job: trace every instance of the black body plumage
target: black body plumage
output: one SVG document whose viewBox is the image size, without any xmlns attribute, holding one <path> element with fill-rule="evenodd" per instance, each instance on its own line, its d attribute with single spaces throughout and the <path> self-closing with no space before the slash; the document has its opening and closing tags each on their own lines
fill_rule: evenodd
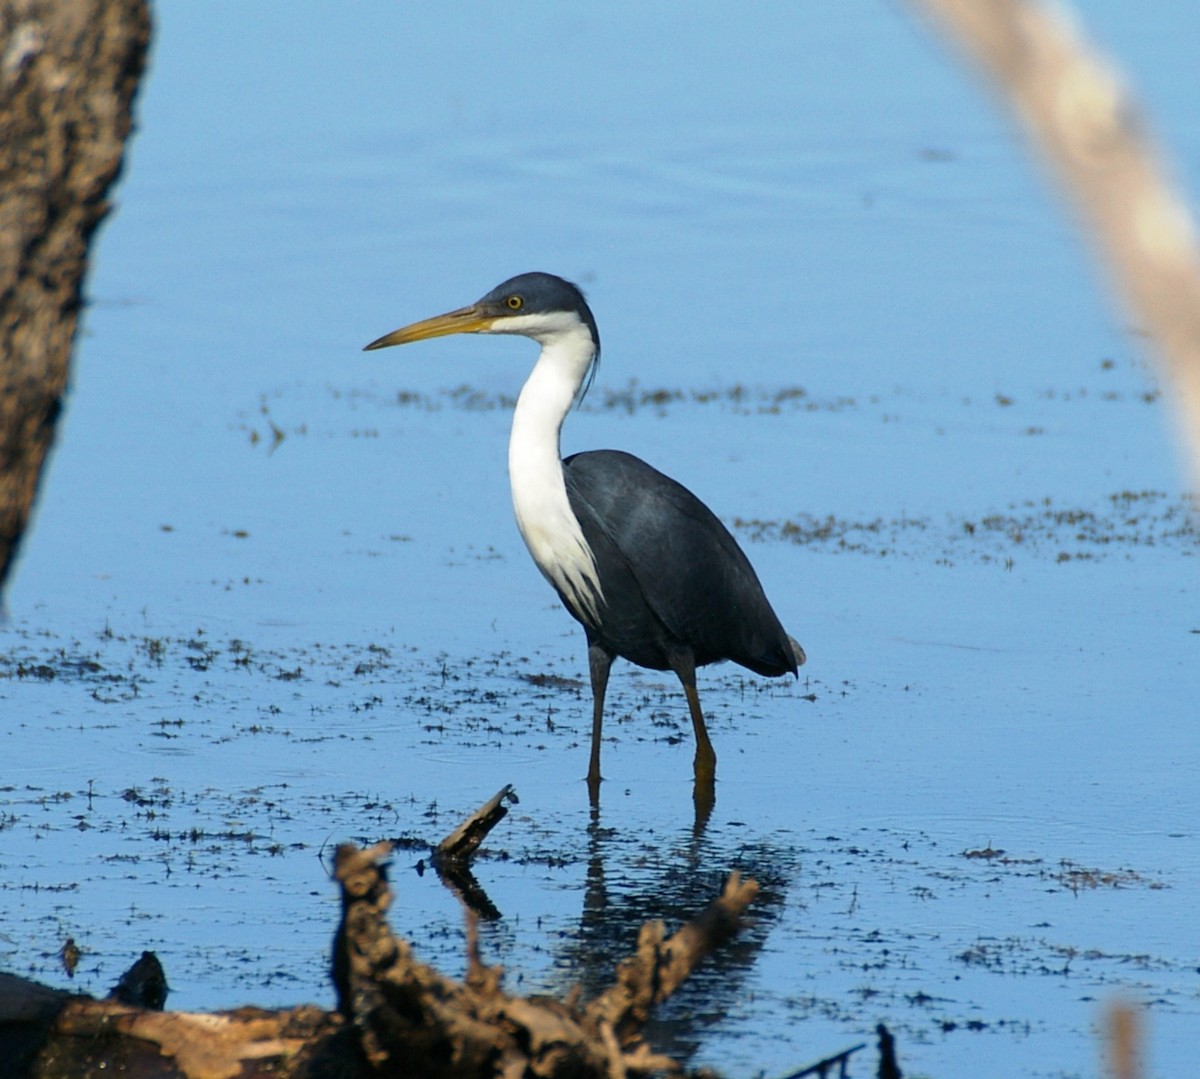
<svg viewBox="0 0 1200 1079">
<path fill-rule="evenodd" d="M 729 659 L 759 674 L 774 677 L 798 671 L 789 638 L 768 601 L 748 558 L 719 519 L 688 489 L 635 456 L 620 451 L 604 450 L 575 454 L 563 460 L 568 499 L 594 557 L 604 599 L 597 621 L 562 596 L 564 604 L 585 628 L 589 642 L 638 665 L 657 670 L 673 669 L 671 657 L 682 648 L 691 650 L 696 667 Z"/>
</svg>

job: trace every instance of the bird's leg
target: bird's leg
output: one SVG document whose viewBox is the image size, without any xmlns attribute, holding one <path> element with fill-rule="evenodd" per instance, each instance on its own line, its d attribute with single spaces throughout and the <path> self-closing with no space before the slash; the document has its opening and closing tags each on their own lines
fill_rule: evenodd
<svg viewBox="0 0 1200 1079">
<path fill-rule="evenodd" d="M 599 786 L 602 778 L 600 774 L 600 753 L 603 711 L 606 689 L 613 656 L 599 644 L 589 643 L 588 655 L 590 676 L 593 698 L 593 719 L 590 758 L 587 780 L 593 805 L 597 802 Z"/>
<path fill-rule="evenodd" d="M 716 755 L 707 731 L 700 704 L 694 678 L 690 682 L 683 683 L 696 736 L 696 751 L 694 761 L 694 771 L 697 781 L 711 782 L 715 777 Z"/>
<path fill-rule="evenodd" d="M 715 777 L 716 755 L 708 734 L 696 687 L 694 657 L 689 649 L 681 649 L 668 657 L 672 667 L 683 685 L 695 733 L 696 747 L 694 762 L 694 773 L 697 784 L 711 785 Z"/>
</svg>

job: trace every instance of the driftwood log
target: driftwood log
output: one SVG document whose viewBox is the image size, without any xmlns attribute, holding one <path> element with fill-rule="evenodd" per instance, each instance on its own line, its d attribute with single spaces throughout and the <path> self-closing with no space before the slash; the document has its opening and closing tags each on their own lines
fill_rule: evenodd
<svg viewBox="0 0 1200 1079">
<path fill-rule="evenodd" d="M 336 1013 L 309 1006 L 277 1011 L 247 1008 L 212 1014 L 164 1012 L 110 998 L 104 1001 L 51 989 L 17 977 L 0 974 L 0 1055 L 6 1077 L 36 1076 L 40 1079 L 89 1079 L 118 1074 L 139 1079 L 239 1079 L 269 1075 L 286 1079 L 362 1079 L 370 1076 L 481 1077 L 636 1077 L 653 1073 L 684 1074 L 679 1064 L 650 1050 L 639 1033 L 654 1007 L 668 997 L 708 952 L 734 932 L 758 885 L 732 873 L 721 894 L 696 918 L 669 937 L 660 921 L 642 927 L 635 954 L 619 965 L 613 985 L 591 1001 L 509 996 L 501 987 L 501 971 L 480 959 L 475 931 L 477 916 L 468 910 L 468 974 L 460 983 L 416 960 L 411 945 L 393 934 L 385 917 L 391 898 L 384 862 L 392 845 L 383 843 L 364 851 L 348 844 L 336 850 L 334 875 L 342 891 L 342 919 L 334 941 L 333 972 L 338 1001 Z M 146 955 L 134 967 L 155 969 Z M 147 980 L 126 975 L 118 985 Z"/>
<path fill-rule="evenodd" d="M 90 239 L 109 210 L 108 191 L 120 172 L 124 145 L 132 126 L 132 103 L 145 62 L 150 33 L 149 0 L 0 0 L 0 251 L 0 590 L 8 575 L 28 519 L 67 388 L 69 360 L 83 302 L 83 285 Z"/>
<path fill-rule="evenodd" d="M 654 1006 L 669 997 L 706 954 L 735 931 L 740 917 L 757 892 L 757 884 L 732 873 L 721 893 L 700 916 L 668 938 L 661 922 L 650 922 L 641 929 L 636 954 L 619 965 L 615 984 L 589 1004 L 541 997 L 513 998 L 502 991 L 500 969 L 485 965 L 478 954 L 475 914 L 468 912 L 468 973 L 460 984 L 415 961 L 410 945 L 393 937 L 384 917 L 390 896 L 381 860 L 388 848 L 384 845 L 364 851 L 347 845 L 337 849 L 335 873 L 343 888 L 344 918 L 335 949 L 335 977 L 341 1014 L 358 1030 L 364 1053 L 372 1066 L 385 1071 L 415 1068 L 412 1074 L 459 1079 L 499 1076 L 633 1076 L 683 1070 L 671 1060 L 654 1054 L 639 1035 Z"/>
</svg>

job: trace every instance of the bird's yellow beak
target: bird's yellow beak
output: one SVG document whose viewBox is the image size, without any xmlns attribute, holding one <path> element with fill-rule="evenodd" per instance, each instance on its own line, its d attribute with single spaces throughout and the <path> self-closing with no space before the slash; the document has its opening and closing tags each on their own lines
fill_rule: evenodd
<svg viewBox="0 0 1200 1079">
<path fill-rule="evenodd" d="M 482 332 L 492 327 L 496 320 L 495 314 L 487 312 L 481 304 L 476 303 L 450 312 L 414 323 L 396 330 L 366 345 L 364 350 L 373 350 L 453 334 Z"/>
</svg>

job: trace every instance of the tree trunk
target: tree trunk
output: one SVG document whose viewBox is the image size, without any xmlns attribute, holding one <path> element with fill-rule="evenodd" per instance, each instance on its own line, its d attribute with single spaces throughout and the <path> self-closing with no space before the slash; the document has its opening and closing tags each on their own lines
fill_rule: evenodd
<svg viewBox="0 0 1200 1079">
<path fill-rule="evenodd" d="M 0 405 L 0 589 L 7 578 L 28 519 L 67 387 L 70 354 L 77 328 L 90 239 L 109 210 L 108 191 L 120 173 L 124 143 L 132 128 L 132 101 L 144 67 L 150 35 L 149 0 L 0 0 Z"/>
</svg>

